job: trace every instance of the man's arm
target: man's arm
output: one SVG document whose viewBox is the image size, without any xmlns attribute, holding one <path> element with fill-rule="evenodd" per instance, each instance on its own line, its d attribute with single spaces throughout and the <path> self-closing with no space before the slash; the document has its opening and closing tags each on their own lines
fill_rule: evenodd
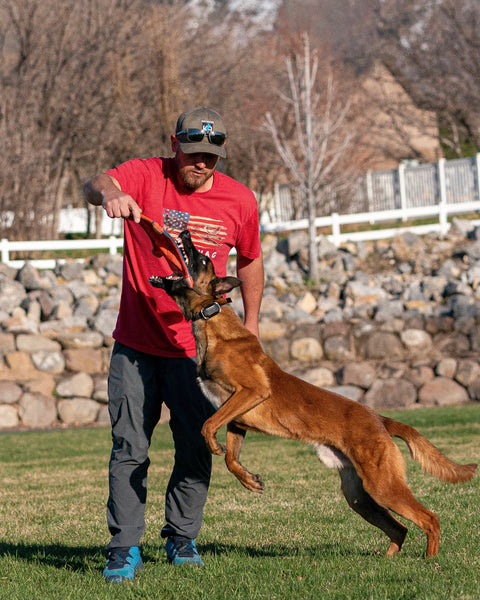
<svg viewBox="0 0 480 600">
<path fill-rule="evenodd" d="M 103 207 L 110 218 L 122 217 L 126 218 L 133 216 L 135 222 L 139 223 L 141 210 L 138 205 L 132 197 L 122 191 L 120 185 L 116 179 L 106 174 L 100 174 L 85 183 L 83 188 L 85 197 L 90 204 Z"/>
<path fill-rule="evenodd" d="M 258 328 L 258 321 L 264 285 L 264 279 L 263 256 L 251 260 L 238 254 L 237 259 L 237 275 L 244 282 L 241 287 L 241 291 L 244 308 L 244 323 L 247 329 L 258 337 L 259 333 Z"/>
</svg>

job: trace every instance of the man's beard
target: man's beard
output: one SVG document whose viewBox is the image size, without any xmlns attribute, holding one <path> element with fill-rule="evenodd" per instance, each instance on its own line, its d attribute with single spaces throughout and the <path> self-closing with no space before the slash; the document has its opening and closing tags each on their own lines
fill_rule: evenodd
<svg viewBox="0 0 480 600">
<path fill-rule="evenodd" d="M 195 191 L 205 183 L 211 175 L 210 173 L 206 174 L 202 177 L 198 177 L 193 175 L 189 172 L 181 171 L 180 176 L 182 182 L 185 188 L 191 191 Z"/>
</svg>

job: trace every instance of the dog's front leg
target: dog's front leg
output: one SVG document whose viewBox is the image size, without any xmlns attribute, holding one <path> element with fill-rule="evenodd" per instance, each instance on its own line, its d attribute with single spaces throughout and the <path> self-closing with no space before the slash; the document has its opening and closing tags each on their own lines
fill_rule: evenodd
<svg viewBox="0 0 480 600">
<path fill-rule="evenodd" d="M 262 402 L 269 396 L 270 390 L 262 387 L 261 392 L 247 388 L 242 388 L 234 393 L 203 425 L 201 432 L 204 437 L 209 450 L 214 454 L 218 455 L 225 454 L 227 450 L 226 446 L 218 442 L 216 438 L 217 431 L 223 426 L 232 421 L 237 417 L 249 411 Z"/>
<path fill-rule="evenodd" d="M 226 438 L 227 444 L 227 452 L 225 458 L 226 465 L 230 472 L 235 475 L 242 485 L 253 492 L 262 492 L 264 488 L 264 484 L 259 475 L 250 473 L 243 466 L 239 461 L 239 457 L 246 431 L 238 427 L 233 423 L 227 423 L 227 434 Z"/>
</svg>

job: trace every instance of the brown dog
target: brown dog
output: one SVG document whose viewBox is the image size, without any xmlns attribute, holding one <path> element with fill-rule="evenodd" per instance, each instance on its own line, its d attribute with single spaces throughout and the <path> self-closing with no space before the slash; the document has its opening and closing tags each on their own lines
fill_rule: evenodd
<svg viewBox="0 0 480 600">
<path fill-rule="evenodd" d="M 189 287 L 183 275 L 175 274 L 168 278 L 153 277 L 149 280 L 154 286 L 163 288 L 179 305 L 187 320 L 191 320 L 197 347 L 197 360 L 199 380 L 203 392 L 219 410 L 204 423 L 202 433 L 211 452 L 218 455 L 225 453 L 227 467 L 249 491 L 261 492 L 264 487 L 260 477 L 249 472 L 239 463 L 239 454 L 246 431 L 251 430 L 303 441 L 315 447 L 319 458 L 329 467 L 338 469 L 341 479 L 341 489 L 350 507 L 370 523 L 384 531 L 391 541 L 386 555 L 392 556 L 400 550 L 408 529 L 391 515 L 391 510 L 419 526 L 427 535 L 427 556 L 435 556 L 439 548 L 440 530 L 438 517 L 415 499 L 405 480 L 405 465 L 401 452 L 390 436 L 399 437 L 407 443 L 412 457 L 417 460 L 425 471 L 444 481 L 453 483 L 471 480 L 476 470 L 477 464 L 459 465 L 449 459 L 412 427 L 380 415 L 368 407 L 329 391 L 318 388 L 282 371 L 276 363 L 264 353 L 256 337 L 245 328 L 239 318 L 230 308 L 221 306 L 227 302 L 223 296 L 242 282 L 234 277 L 217 278 L 211 260 L 197 251 L 187 230 L 181 234 L 185 256 L 194 284 L 193 288 Z M 218 443 L 215 432 L 227 424 L 226 446 Z"/>
</svg>

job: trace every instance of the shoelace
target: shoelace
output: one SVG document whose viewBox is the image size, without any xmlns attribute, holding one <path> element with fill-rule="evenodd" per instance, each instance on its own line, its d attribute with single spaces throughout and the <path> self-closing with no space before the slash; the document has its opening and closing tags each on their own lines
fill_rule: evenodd
<svg viewBox="0 0 480 600">
<path fill-rule="evenodd" d="M 187 538 L 181 538 L 177 537 L 174 541 L 174 547 L 176 552 L 179 556 L 186 557 L 194 557 L 195 555 L 194 547 L 192 541 Z"/>
<path fill-rule="evenodd" d="M 107 565 L 109 569 L 119 569 L 124 567 L 126 562 L 127 562 L 128 558 L 131 558 L 130 553 L 130 548 L 116 548 L 111 550 L 108 556 L 108 565 Z"/>
</svg>

